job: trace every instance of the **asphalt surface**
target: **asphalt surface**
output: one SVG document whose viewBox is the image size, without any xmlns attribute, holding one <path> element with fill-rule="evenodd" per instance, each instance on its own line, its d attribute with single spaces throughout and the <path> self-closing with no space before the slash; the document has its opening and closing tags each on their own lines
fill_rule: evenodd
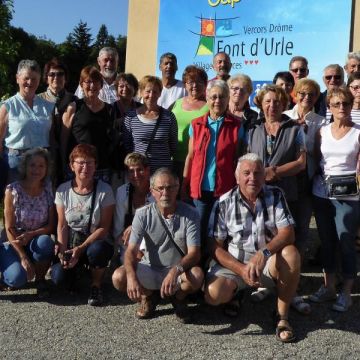
<svg viewBox="0 0 360 360">
<path fill-rule="evenodd" d="M 79 283 L 77 295 L 70 295 L 53 287 L 50 299 L 41 300 L 37 297 L 35 288 L 30 284 L 23 290 L 0 292 L 1 325 L 0 330 L 0 359 L 228 359 L 360 359 L 360 284 L 358 278 L 353 292 L 353 307 L 346 313 L 337 313 L 331 310 L 331 303 L 312 305 L 312 314 L 308 316 L 301 315 L 292 310 L 290 314 L 290 321 L 296 333 L 298 340 L 291 344 L 282 344 L 276 340 L 272 317 L 272 313 L 275 308 L 275 297 L 269 298 L 258 304 L 251 303 L 248 293 L 245 296 L 241 314 L 234 320 L 225 316 L 220 308 L 212 308 L 202 304 L 191 303 L 190 307 L 194 323 L 184 325 L 176 321 L 171 304 L 164 302 L 158 306 L 155 318 L 148 320 L 137 320 L 134 316 L 137 306 L 113 289 L 110 282 L 110 273 L 106 278 L 104 289 L 106 300 L 104 306 L 95 308 L 87 305 L 88 288 L 89 284 L 88 278 L 85 273 Z M 317 290 L 323 281 L 319 266 L 306 266 L 301 279 L 300 293 L 306 296 Z"/>
</svg>

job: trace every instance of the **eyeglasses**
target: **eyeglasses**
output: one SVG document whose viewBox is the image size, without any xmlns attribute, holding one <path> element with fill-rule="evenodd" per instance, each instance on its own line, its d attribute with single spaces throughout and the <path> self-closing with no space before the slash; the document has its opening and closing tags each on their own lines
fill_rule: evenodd
<svg viewBox="0 0 360 360">
<path fill-rule="evenodd" d="M 246 88 L 236 87 L 230 87 L 230 90 L 234 92 L 238 92 L 245 93 L 247 92 L 247 89 Z"/>
<path fill-rule="evenodd" d="M 83 83 L 87 85 L 94 84 L 92 85 L 97 85 L 101 83 L 100 81 L 96 80 L 84 80 Z"/>
<path fill-rule="evenodd" d="M 217 99 L 221 101 L 225 99 L 226 99 L 226 97 L 222 95 L 212 95 L 214 96 L 210 96 L 209 99 L 212 101 L 216 101 Z"/>
<path fill-rule="evenodd" d="M 307 70 L 307 68 L 293 68 L 295 69 L 290 69 L 291 72 L 300 73 L 305 73 Z"/>
<path fill-rule="evenodd" d="M 303 98 L 305 98 L 307 95 L 309 98 L 313 98 L 315 95 L 315 93 L 309 92 L 303 92 L 299 91 L 298 94 Z"/>
<path fill-rule="evenodd" d="M 334 108 L 340 108 L 342 106 L 344 108 L 351 106 L 351 103 L 347 102 L 338 102 L 334 103 L 330 103 L 330 106 Z"/>
<path fill-rule="evenodd" d="M 62 77 L 66 74 L 64 72 L 60 71 L 58 72 L 50 72 L 48 73 L 48 77 L 52 77 L 53 78 L 58 77 Z"/>
<path fill-rule="evenodd" d="M 84 167 L 85 165 L 91 167 L 89 166 L 93 166 L 95 165 L 95 161 L 94 160 L 84 161 L 80 161 L 74 160 L 73 162 L 77 164 L 81 167 Z"/>
<path fill-rule="evenodd" d="M 349 87 L 355 92 L 359 91 L 360 90 L 360 86 L 359 85 L 355 85 L 355 86 L 350 85 Z"/>
<path fill-rule="evenodd" d="M 337 80 L 341 80 L 341 75 L 327 75 L 323 77 L 325 78 L 325 79 L 329 81 L 330 80 L 332 79 Z"/>
<path fill-rule="evenodd" d="M 177 189 L 178 187 L 177 183 L 176 185 L 162 186 L 160 186 L 156 188 L 155 187 L 152 189 L 159 193 L 165 193 L 163 192 L 167 191 L 171 192 Z"/>
</svg>

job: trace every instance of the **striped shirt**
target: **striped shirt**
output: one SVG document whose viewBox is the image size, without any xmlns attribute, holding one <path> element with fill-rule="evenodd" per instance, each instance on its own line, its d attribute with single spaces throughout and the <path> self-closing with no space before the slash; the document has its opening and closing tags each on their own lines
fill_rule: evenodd
<svg viewBox="0 0 360 360">
<path fill-rule="evenodd" d="M 143 119 L 137 114 L 136 110 L 131 110 L 125 114 L 124 125 L 124 131 L 123 138 L 126 151 L 129 152 L 135 151 L 145 155 L 149 158 L 150 168 L 152 173 L 157 169 L 161 167 L 172 167 L 172 159 L 176 152 L 178 132 L 176 119 L 173 113 L 165 109 L 161 109 L 159 126 L 153 139 L 148 153 L 146 154 L 151 137 L 156 124 L 156 120 Z"/>
<path fill-rule="evenodd" d="M 242 263 L 247 263 L 252 256 L 260 249 L 261 249 L 277 235 L 279 228 L 285 227 L 295 224 L 287 205 L 285 198 L 281 189 L 274 186 L 265 185 L 258 196 L 255 206 L 255 211 L 252 211 L 249 206 L 243 198 L 237 186 L 222 196 L 214 206 L 210 220 L 209 233 L 210 237 L 222 242 L 228 239 L 228 252 Z"/>
<path fill-rule="evenodd" d="M 352 109 L 351 112 L 351 118 L 354 123 L 359 124 L 360 124 L 360 109 Z"/>
</svg>

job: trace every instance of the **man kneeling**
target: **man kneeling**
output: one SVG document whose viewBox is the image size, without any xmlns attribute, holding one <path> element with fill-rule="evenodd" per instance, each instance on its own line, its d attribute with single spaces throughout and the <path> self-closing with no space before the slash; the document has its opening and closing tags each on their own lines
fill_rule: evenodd
<svg viewBox="0 0 360 360">
<path fill-rule="evenodd" d="M 117 283 L 121 291 L 126 291 L 130 299 L 134 301 L 140 301 L 140 306 L 136 313 L 137 318 L 143 319 L 151 317 L 154 313 L 158 298 L 158 289 L 162 298 L 169 297 L 175 309 L 175 313 L 180 321 L 186 322 L 190 320 L 185 300 L 187 294 L 197 291 L 203 283 L 203 273 L 200 267 L 196 266 L 200 259 L 200 245 L 199 218 L 195 209 L 184 203 L 176 200 L 179 184 L 178 178 L 168 168 L 160 168 L 150 178 L 150 190 L 156 202 L 145 206 L 136 211 L 132 226 L 129 244 L 125 254 L 125 265 L 118 270 Z M 143 258 L 138 263 L 137 256 L 142 239 L 144 239 L 146 248 Z"/>
<path fill-rule="evenodd" d="M 235 174 L 238 186 L 222 196 L 214 210 L 214 240 L 213 256 L 216 261 L 212 263 L 207 275 L 207 284 L 205 290 L 205 301 L 212 305 L 225 304 L 231 302 L 238 291 L 248 287 L 277 287 L 278 294 L 277 309 L 278 315 L 276 333 L 277 339 L 283 342 L 289 342 L 296 339 L 288 321 L 289 305 L 298 285 L 300 270 L 300 260 L 299 255 L 294 245 L 294 238 L 293 219 L 288 209 L 283 193 L 279 188 L 265 185 L 265 170 L 259 157 L 255 154 L 249 153 L 239 159 Z"/>
</svg>

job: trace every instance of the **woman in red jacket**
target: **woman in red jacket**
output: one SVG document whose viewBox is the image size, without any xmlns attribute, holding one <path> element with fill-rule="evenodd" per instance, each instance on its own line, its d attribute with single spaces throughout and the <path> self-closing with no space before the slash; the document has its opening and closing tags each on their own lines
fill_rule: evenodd
<svg viewBox="0 0 360 360">
<path fill-rule="evenodd" d="M 182 186 L 182 198 L 191 197 L 199 213 L 201 219 L 202 243 L 202 256 L 207 255 L 205 244 L 207 233 L 208 222 L 212 207 L 214 203 L 220 196 L 228 191 L 236 185 L 234 173 L 238 156 L 243 152 L 241 150 L 244 136 L 244 132 L 240 120 L 226 114 L 229 101 L 229 89 L 227 84 L 221 80 L 215 80 L 208 84 L 206 95 L 209 112 L 203 116 L 193 120 L 189 129 L 189 137 L 188 154 L 186 160 L 183 174 L 184 178 Z"/>
</svg>

